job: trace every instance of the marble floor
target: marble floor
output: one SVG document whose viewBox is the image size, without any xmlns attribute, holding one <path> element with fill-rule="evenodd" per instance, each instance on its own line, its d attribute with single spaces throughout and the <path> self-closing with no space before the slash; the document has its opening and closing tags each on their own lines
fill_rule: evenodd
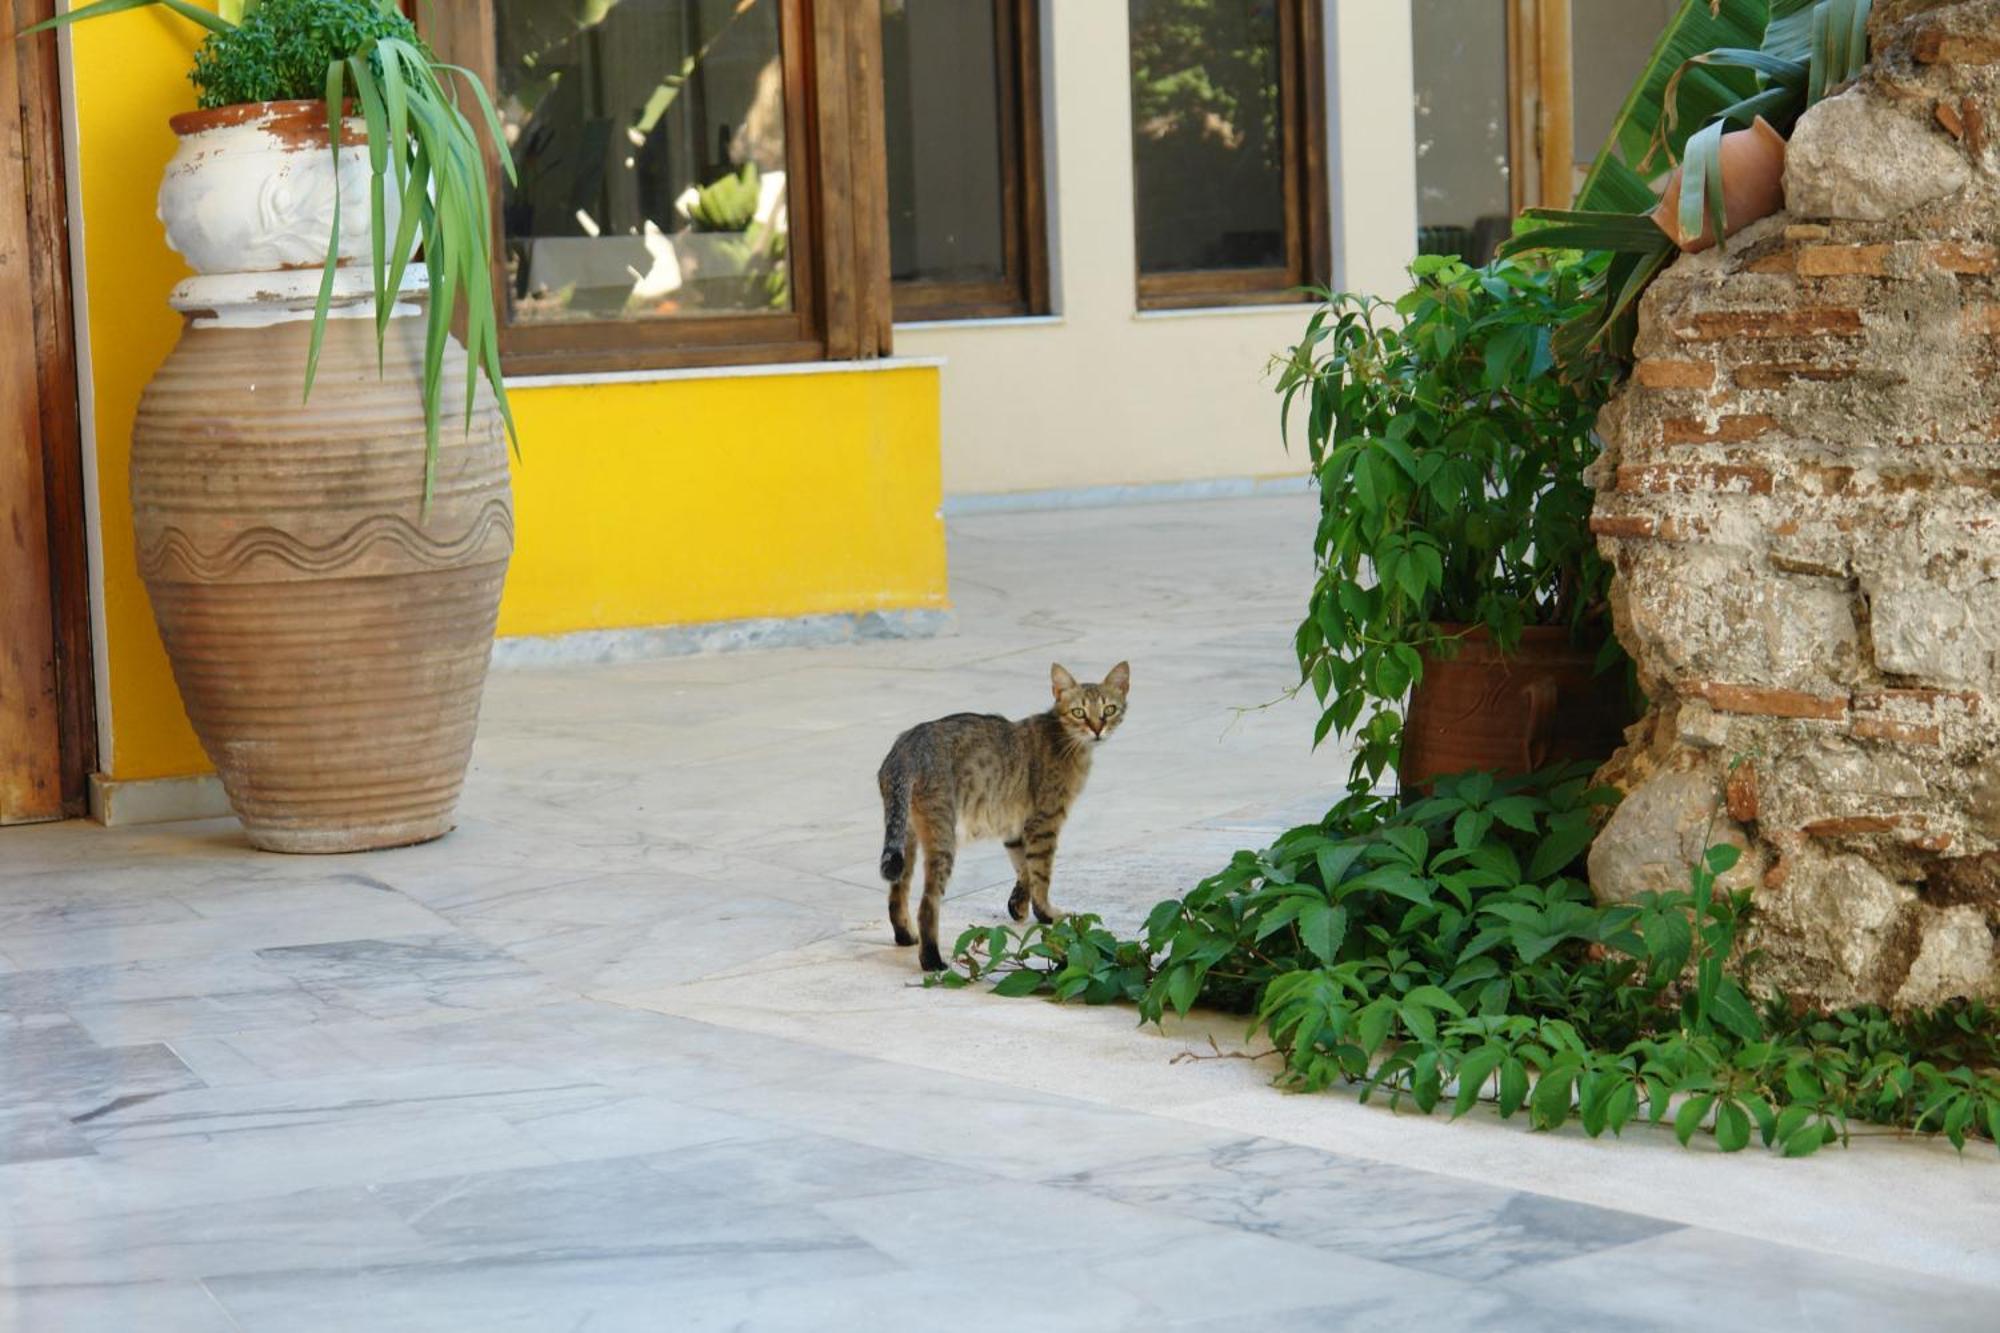
<svg viewBox="0 0 2000 1333">
<path fill-rule="evenodd" d="M 0 832 L 0 1329 L 87 1330 L 1060 1329 L 1991 1329 L 2000 1325 L 2000 1158 L 1880 1139 L 1800 1162 L 1686 1150 L 1644 1129 L 1617 1143 L 1529 1133 L 1477 1114 L 1458 1124 L 1271 1088 L 1232 1019 L 1137 1029 L 1130 1013 L 924 989 L 884 923 L 874 765 L 901 726 L 947 711 L 1040 708 L 1051 659 L 1086 673 L 1133 661 L 1132 721 L 1104 751 L 1057 860 L 1056 902 L 1129 923 L 1245 846 L 1324 808 L 1345 764 L 1309 748 L 1311 705 L 1284 699 L 1288 634 L 1309 577 L 1310 500 L 1298 497 L 962 518 L 951 531 L 958 633 L 936 639 L 506 673 L 494 678 L 458 831 L 438 844 L 364 857 L 293 859 L 257 854 L 224 822 L 110 831 L 81 823 Z M 1000 848 L 962 858 L 946 926 L 999 920 L 1011 876 Z"/>
</svg>

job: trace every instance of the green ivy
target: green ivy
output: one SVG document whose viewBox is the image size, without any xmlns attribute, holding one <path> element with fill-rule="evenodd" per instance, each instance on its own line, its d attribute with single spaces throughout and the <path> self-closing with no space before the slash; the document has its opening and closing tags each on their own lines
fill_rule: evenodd
<svg viewBox="0 0 2000 1333">
<path fill-rule="evenodd" d="M 246 12 L 239 26 L 211 33 L 196 51 L 190 77 L 198 91 L 199 106 L 209 108 L 264 101 L 319 99 L 325 95 L 328 65 L 369 49 L 378 38 L 397 38 L 429 56 L 412 23 L 395 10 L 353 0 L 264 0 Z"/>
<path fill-rule="evenodd" d="M 1483 1098 L 1545 1130 L 1577 1120 L 1588 1135 L 1617 1134 L 1637 1119 L 1670 1123 L 1683 1145 L 1705 1128 L 1725 1152 L 1757 1143 L 1799 1157 L 1871 1125 L 1950 1138 L 2000 1137 L 2000 1025 L 1985 1005 L 1957 1004 L 1900 1018 L 1876 1007 L 1802 1014 L 1781 994 L 1760 1005 L 1739 980 L 1750 895 L 1718 886 L 1738 855 L 1732 846 L 1711 847 L 1682 890 L 1609 906 L 1595 903 L 1583 878 L 1582 857 L 1614 792 L 1593 785 L 1586 765 L 1505 781 L 1481 773 L 1439 781 L 1434 795 L 1407 806 L 1362 793 L 1346 798 L 1319 823 L 1291 830 L 1262 852 L 1244 851 L 1185 896 L 1156 905 L 1140 939 L 1120 939 L 1089 915 L 1044 926 L 973 928 L 955 946 L 965 970 L 936 976 L 947 987 L 989 978 L 999 994 L 1136 1005 L 1143 1022 L 1203 1006 L 1248 1014 L 1284 1059 L 1280 1082 L 1305 1092 L 1340 1085 L 1428 1113 L 1443 1103 L 1455 1119 Z"/>
<path fill-rule="evenodd" d="M 1592 425 L 1613 384 L 1612 372 L 1557 374 L 1550 331 L 1581 310 L 1587 271 L 1575 261 L 1500 261 L 1474 269 L 1451 257 L 1423 256 L 1410 267 L 1414 287 L 1394 304 L 1352 293 L 1330 295 L 1282 360 L 1278 385 L 1287 432 L 1295 400 L 1306 402 L 1307 447 L 1323 513 L 1315 538 L 1317 577 L 1294 643 L 1301 671 L 1323 708 L 1314 743 L 1333 733 L 1355 739 L 1354 778 L 1373 781 L 1396 764 L 1401 740 L 1400 699 L 1422 676 L 1424 657 L 1454 652 L 1458 625 L 1484 625 L 1503 649 L 1512 649 L 1526 625 L 1567 625 L 1584 642 L 1603 643 L 1606 668 L 1623 660 L 1608 630 L 1605 596 L 1609 575 L 1586 525 L 1594 493 L 1582 473 L 1599 453 Z"/>
</svg>

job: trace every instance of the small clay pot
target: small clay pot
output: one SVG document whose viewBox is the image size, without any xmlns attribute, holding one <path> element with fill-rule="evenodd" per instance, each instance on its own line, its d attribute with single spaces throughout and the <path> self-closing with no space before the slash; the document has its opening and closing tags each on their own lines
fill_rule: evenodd
<svg viewBox="0 0 2000 1333">
<path fill-rule="evenodd" d="M 1604 760 L 1622 743 L 1624 728 L 1635 718 L 1621 672 L 1595 672 L 1595 650 L 1577 646 L 1564 627 L 1526 627 L 1513 654 L 1502 654 L 1484 626 L 1439 625 L 1440 632 L 1462 636 L 1456 657 L 1424 656 L 1422 680 L 1412 691 L 1405 718 L 1398 775 L 1404 791 L 1423 791 L 1437 777 L 1479 769 L 1515 776 L 1564 760 Z"/>
<path fill-rule="evenodd" d="M 1784 207 L 1783 176 L 1787 141 L 1763 117 L 1757 117 L 1751 128 L 1723 134 L 1720 145 L 1725 215 L 1725 238 Z M 1692 239 L 1682 235 L 1679 225 L 1682 168 L 1677 166 L 1669 177 L 1661 203 L 1651 215 L 1657 226 L 1686 253 L 1698 253 L 1716 244 L 1711 220 L 1705 216 L 1701 233 Z"/>
</svg>

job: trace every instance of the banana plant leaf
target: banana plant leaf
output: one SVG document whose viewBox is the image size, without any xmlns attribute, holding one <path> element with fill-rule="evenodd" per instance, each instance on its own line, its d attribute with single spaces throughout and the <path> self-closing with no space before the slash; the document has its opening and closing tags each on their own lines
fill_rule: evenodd
<svg viewBox="0 0 2000 1333">
<path fill-rule="evenodd" d="M 1757 48 L 1762 43 L 1774 6 L 1771 0 L 1686 0 L 1660 37 L 1574 200 L 1578 209 L 1636 211 L 1632 181 L 1651 181 L 1678 159 L 1687 134 L 1664 131 L 1667 83 L 1695 57 L 1722 48 Z M 1753 73 L 1744 70 L 1692 68 L 1679 79 L 1679 125 L 1695 130 L 1718 111 L 1742 101 L 1758 92 Z M 1775 0 L 1780 7 L 1800 0 Z M 1656 139 L 1666 152 L 1655 152 Z"/>
</svg>

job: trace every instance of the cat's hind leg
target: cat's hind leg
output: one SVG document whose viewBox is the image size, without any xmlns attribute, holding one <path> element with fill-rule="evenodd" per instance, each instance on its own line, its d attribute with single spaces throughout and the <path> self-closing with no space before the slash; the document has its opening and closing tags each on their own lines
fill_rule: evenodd
<svg viewBox="0 0 2000 1333">
<path fill-rule="evenodd" d="M 912 830 L 906 837 L 900 874 L 891 882 L 888 899 L 889 915 L 896 945 L 907 946 L 917 943 L 918 937 L 911 927 L 908 911 L 908 902 L 910 883 L 915 871 L 918 841 Z"/>
<path fill-rule="evenodd" d="M 956 839 L 955 816 L 947 801 L 936 810 L 919 803 L 912 811 L 925 856 L 924 890 L 919 909 L 920 965 L 927 972 L 942 971 L 947 965 L 939 944 L 939 920 L 943 898 L 955 861 Z"/>
</svg>

